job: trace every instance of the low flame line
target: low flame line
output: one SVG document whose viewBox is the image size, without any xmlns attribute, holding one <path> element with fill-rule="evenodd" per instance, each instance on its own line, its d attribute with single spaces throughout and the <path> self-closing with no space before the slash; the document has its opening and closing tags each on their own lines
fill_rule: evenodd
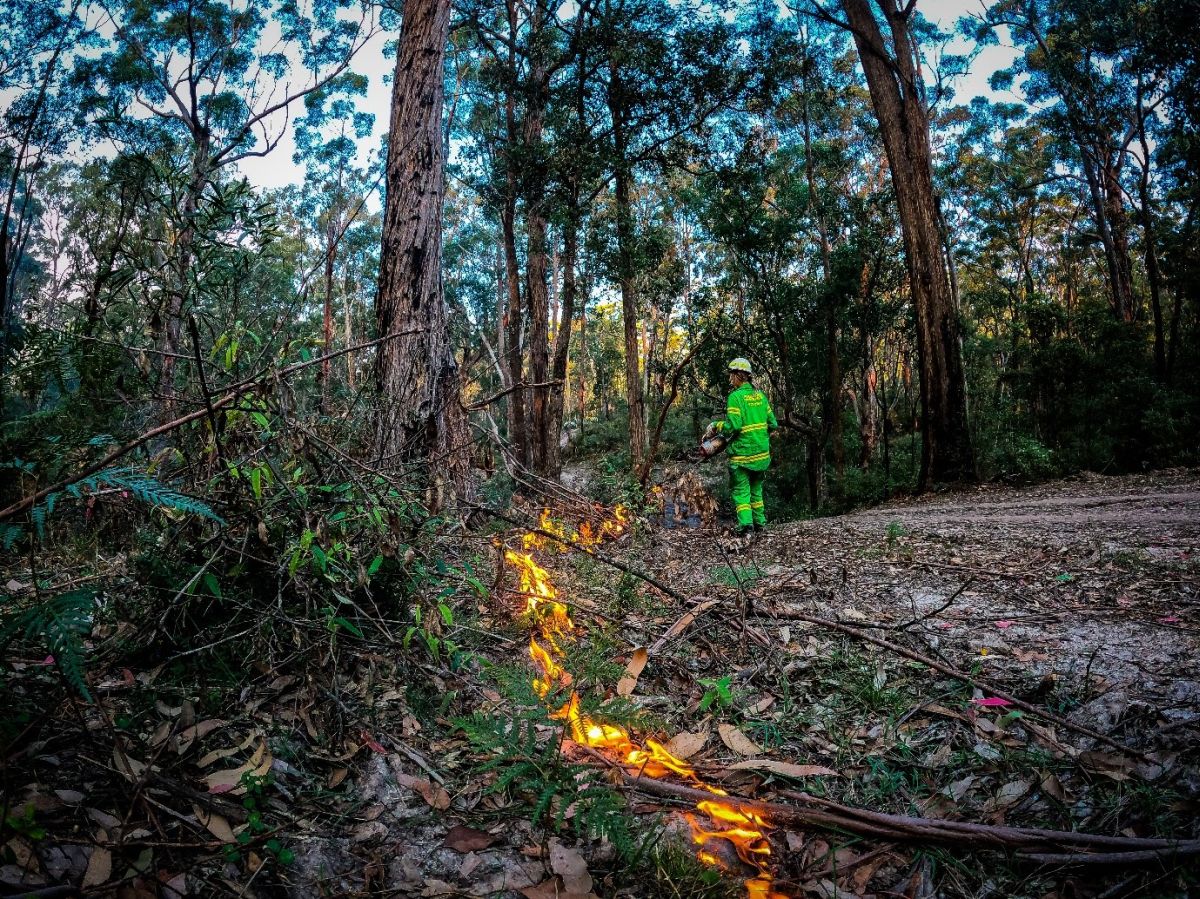
<svg viewBox="0 0 1200 899">
<path fill-rule="evenodd" d="M 575 627 L 566 604 L 558 600 L 558 592 L 546 570 L 536 563 L 531 552 L 552 543 L 563 553 L 574 547 L 588 553 L 607 537 L 618 536 L 626 529 L 627 511 L 619 505 L 613 509 L 614 521 L 604 521 L 595 532 L 586 520 L 577 530 L 568 532 L 544 509 L 539 519 L 540 532 L 528 531 L 522 538 L 523 553 L 506 548 L 503 559 L 518 571 L 521 591 L 506 591 L 526 598 L 525 612 L 533 619 L 546 646 L 542 646 L 534 636 L 529 639 L 529 654 L 540 674 L 532 679 L 533 690 L 543 701 L 574 682 L 571 674 L 552 657 L 565 655 L 558 641 L 575 637 Z M 634 743 L 625 728 L 595 721 L 579 712 L 579 692 L 571 690 L 568 700 L 550 716 L 564 722 L 564 739 L 568 728 L 575 743 L 608 764 L 637 771 L 626 776 L 638 781 L 644 776 L 657 779 L 673 774 L 716 796 L 727 797 L 725 790 L 702 781 L 691 766 L 668 751 L 663 745 L 649 737 L 641 747 Z M 787 899 L 770 888 L 774 880 L 766 860 L 772 852 L 765 833 L 771 825 L 758 814 L 734 808 L 732 804 L 711 800 L 695 802 L 695 810 L 709 818 L 715 826 L 730 825 L 724 830 L 702 828 L 693 814 L 686 814 L 694 842 L 701 848 L 696 855 L 703 863 L 726 869 L 719 857 L 705 848 L 710 840 L 721 839 L 730 843 L 741 861 L 758 871 L 756 876 L 745 881 L 748 899 Z M 618 761 L 608 758 L 600 749 L 619 755 Z"/>
</svg>

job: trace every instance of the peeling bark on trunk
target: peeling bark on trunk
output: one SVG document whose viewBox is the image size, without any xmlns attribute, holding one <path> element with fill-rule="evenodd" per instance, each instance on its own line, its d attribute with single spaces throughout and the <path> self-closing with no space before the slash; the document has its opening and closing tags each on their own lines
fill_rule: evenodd
<svg viewBox="0 0 1200 899">
<path fill-rule="evenodd" d="M 458 373 L 449 337 L 441 276 L 442 206 L 444 186 L 442 133 L 443 65 L 451 12 L 450 0 L 432 0 L 407 6 L 401 29 L 393 87 L 386 198 L 376 315 L 380 336 L 420 328 L 420 332 L 383 342 L 378 349 L 376 376 L 382 400 L 377 430 L 377 452 L 385 463 L 397 459 L 426 461 L 434 507 L 443 505 L 445 487 L 461 494 L 469 485 L 469 452 L 466 417 L 460 402 Z"/>
<path fill-rule="evenodd" d="M 908 23 L 909 7 L 902 9 L 889 0 L 881 4 L 890 28 L 895 55 L 890 54 L 868 0 L 840 0 L 854 35 L 887 154 L 902 227 L 905 254 L 914 306 L 921 373 L 920 394 L 923 434 L 919 489 L 928 490 L 934 483 L 972 481 L 976 476 L 968 423 L 967 395 L 958 316 L 949 285 L 938 222 L 938 209 L 933 187 L 928 115 L 916 61 L 916 48 Z"/>
</svg>

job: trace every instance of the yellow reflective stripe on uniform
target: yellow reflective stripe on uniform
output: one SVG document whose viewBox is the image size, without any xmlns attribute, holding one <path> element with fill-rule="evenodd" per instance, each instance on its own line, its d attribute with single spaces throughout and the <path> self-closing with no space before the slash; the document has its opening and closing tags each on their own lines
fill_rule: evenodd
<svg viewBox="0 0 1200 899">
<path fill-rule="evenodd" d="M 766 422 L 760 422 L 762 423 L 744 425 L 741 429 L 742 433 L 748 432 L 752 432 L 760 430 L 764 430 L 768 427 Z"/>
<path fill-rule="evenodd" d="M 745 456 L 731 456 L 730 461 L 734 463 L 744 463 L 761 461 L 770 458 L 770 451 L 753 455 Z"/>
<path fill-rule="evenodd" d="M 731 407 L 727 408 L 727 415 L 740 415 L 742 414 L 741 410 L 735 407 Z"/>
<path fill-rule="evenodd" d="M 738 504 L 736 507 L 736 511 L 743 511 L 750 510 L 753 506 L 750 504 Z"/>
<path fill-rule="evenodd" d="M 764 508 L 764 501 L 759 501 L 750 504 L 752 508 Z"/>
</svg>

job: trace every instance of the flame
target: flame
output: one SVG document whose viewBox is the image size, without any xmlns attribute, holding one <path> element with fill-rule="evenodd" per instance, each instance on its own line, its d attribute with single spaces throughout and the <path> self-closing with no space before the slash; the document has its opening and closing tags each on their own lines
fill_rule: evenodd
<svg viewBox="0 0 1200 899">
<path fill-rule="evenodd" d="M 505 559 L 518 573 L 521 593 L 526 597 L 525 611 L 534 620 L 542 638 L 530 636 L 529 653 L 537 672 L 532 681 L 533 689 L 544 700 L 555 690 L 571 686 L 573 679 L 560 663 L 562 652 L 559 641 L 573 637 L 574 625 L 548 573 L 534 559 L 531 551 L 545 549 L 549 542 L 564 552 L 571 543 L 586 550 L 623 533 L 629 525 L 628 509 L 618 504 L 595 528 L 585 519 L 575 531 L 568 531 L 544 509 L 539 520 L 539 529 L 553 536 L 530 532 L 522 536 L 522 552 L 505 550 Z M 696 815 L 687 815 L 700 862 L 723 869 L 727 868 L 718 855 L 706 848 L 712 839 L 730 842 L 741 861 L 756 869 L 757 875 L 746 881 L 747 899 L 787 899 L 772 889 L 773 878 L 769 869 L 770 846 L 765 834 L 770 824 L 755 812 L 742 811 L 716 799 L 697 802 L 696 810 L 709 818 L 715 830 L 701 825 Z M 634 743 L 625 727 L 593 720 L 580 712 L 579 694 L 573 690 L 565 703 L 550 715 L 552 719 L 563 721 L 576 743 L 601 751 L 643 776 L 659 778 L 675 775 L 716 796 L 726 796 L 725 791 L 704 782 L 689 765 L 651 738 L 640 747 Z"/>
<path fill-rule="evenodd" d="M 537 564 L 529 553 L 517 553 L 507 549 L 505 559 L 516 568 L 519 574 L 520 592 L 526 596 L 525 612 L 537 619 L 547 639 L 553 641 L 554 636 L 567 636 L 574 628 L 566 606 L 557 600 L 557 592 L 546 571 Z"/>
<path fill-rule="evenodd" d="M 765 832 L 769 827 L 769 823 L 756 813 L 737 809 L 723 802 L 705 800 L 696 804 L 697 810 L 708 816 L 715 825 L 727 825 L 722 829 L 709 829 L 702 826 L 695 815 L 686 816 L 692 831 L 693 842 L 701 848 L 697 856 L 704 864 L 725 868 L 717 855 L 705 848 L 711 840 L 724 840 L 730 843 L 741 861 L 758 869 L 758 875 L 746 881 L 747 899 L 787 899 L 772 889 L 773 878 L 767 866 L 771 851 Z"/>
<path fill-rule="evenodd" d="M 558 686 L 569 686 L 572 681 L 571 675 L 555 662 L 551 655 L 531 637 L 530 642 L 530 654 L 537 666 L 541 669 L 542 675 L 534 678 L 533 683 L 535 691 L 540 698 L 544 699 L 551 690 Z"/>
<path fill-rule="evenodd" d="M 705 814 L 717 825 L 730 825 L 724 830 L 708 830 L 699 825 L 694 816 L 689 816 L 694 842 L 703 848 L 710 839 L 724 839 L 732 844 L 739 857 L 748 864 L 759 866 L 759 860 L 770 856 L 770 847 L 764 835 L 764 829 L 768 826 L 762 818 L 753 813 L 740 811 L 726 804 L 712 801 L 697 802 L 696 808 Z"/>
</svg>

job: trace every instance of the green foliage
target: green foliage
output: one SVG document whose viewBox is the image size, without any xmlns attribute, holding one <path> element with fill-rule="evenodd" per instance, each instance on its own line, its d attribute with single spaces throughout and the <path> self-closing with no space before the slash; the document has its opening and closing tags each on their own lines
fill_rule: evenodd
<svg viewBox="0 0 1200 899">
<path fill-rule="evenodd" d="M 3 610 L 0 614 L 0 645 L 5 645 L 18 635 L 27 642 L 41 644 L 53 658 L 64 677 L 82 696 L 90 701 L 91 697 L 86 684 L 83 665 L 85 653 L 84 638 L 92 629 L 96 595 L 94 590 L 78 589 L 38 601 L 30 607 L 21 611 Z"/>
<path fill-rule="evenodd" d="M 510 792 L 529 797 L 533 805 L 532 820 L 550 829 L 560 830 L 564 827 L 568 808 L 575 807 L 571 825 L 579 836 L 586 839 L 607 838 L 622 856 L 631 857 L 638 849 L 630 828 L 624 799 L 605 780 L 604 771 L 592 765 L 571 764 L 564 761 L 557 736 L 544 728 L 545 716 L 536 713 L 514 718 L 492 717 L 477 713 L 469 718 L 459 719 L 454 723 L 467 737 L 476 751 L 491 756 L 477 769 L 482 772 L 496 772 L 496 777 L 488 792 Z"/>
<path fill-rule="evenodd" d="M 36 821 L 34 804 L 28 804 L 22 808 L 20 812 L 11 812 L 4 819 L 4 829 L 16 835 L 35 842 L 45 839 L 47 833 L 44 827 Z"/>
<path fill-rule="evenodd" d="M 407 650 L 414 645 L 423 648 L 435 663 L 441 664 L 445 654 L 445 660 L 452 670 L 457 670 L 462 664 L 464 657 L 457 644 L 448 638 L 440 636 L 427 626 L 423 626 L 424 613 L 419 606 L 413 608 L 414 624 L 408 627 L 402 640 L 402 647 Z M 453 610 L 444 602 L 438 602 L 436 606 L 437 614 L 442 625 L 448 627 L 454 624 Z"/>
<path fill-rule="evenodd" d="M 710 573 L 710 579 L 711 583 L 732 587 L 742 587 L 749 586 L 762 578 L 765 573 L 754 563 L 742 566 L 718 566 L 713 568 Z"/>
<path fill-rule="evenodd" d="M 237 834 L 236 843 L 224 847 L 224 858 L 235 865 L 242 860 L 242 854 L 250 845 L 275 829 L 267 820 L 268 808 L 266 801 L 266 790 L 272 783 L 271 775 L 260 776 L 250 772 L 245 772 L 238 783 L 245 790 L 243 806 L 248 812 L 246 826 Z M 296 854 L 277 837 L 273 836 L 262 841 L 261 846 L 266 856 L 277 864 L 286 867 L 294 862 Z"/>
<path fill-rule="evenodd" d="M 733 694 L 731 689 L 732 675 L 725 675 L 715 679 L 700 679 L 699 683 L 706 688 L 698 707 L 702 711 L 706 711 L 715 704 L 718 709 L 725 709 L 733 704 Z"/>
</svg>

